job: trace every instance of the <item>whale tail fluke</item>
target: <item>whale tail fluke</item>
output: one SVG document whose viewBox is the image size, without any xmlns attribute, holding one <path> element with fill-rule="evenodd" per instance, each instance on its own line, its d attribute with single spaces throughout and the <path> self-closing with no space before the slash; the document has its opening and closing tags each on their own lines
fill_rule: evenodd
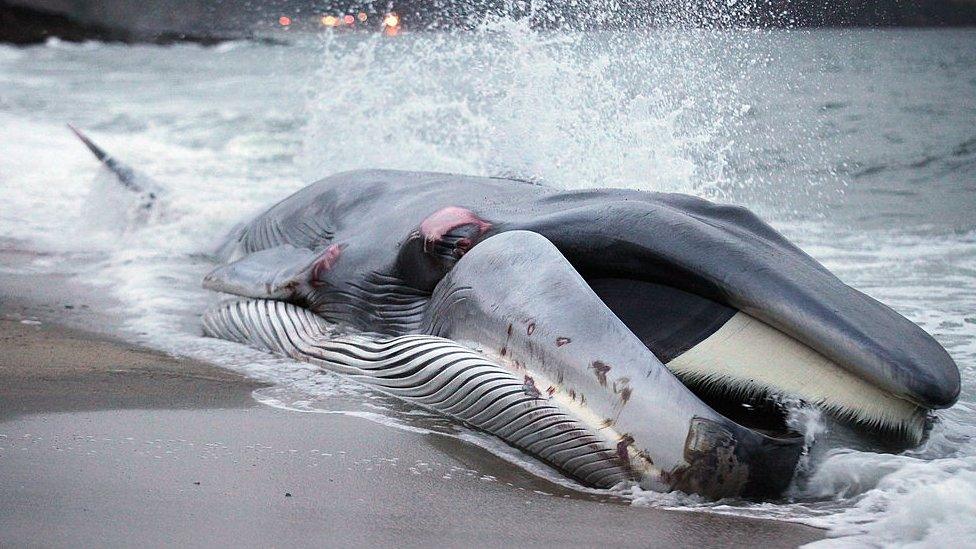
<svg viewBox="0 0 976 549">
<path fill-rule="evenodd" d="M 108 154 L 97 145 L 89 138 L 72 124 L 68 123 L 67 126 L 87 147 L 96 157 L 98 160 L 103 161 L 108 158 Z"/>
<path fill-rule="evenodd" d="M 124 187 L 134 192 L 141 193 L 155 194 L 154 190 L 148 188 L 146 179 L 130 167 L 116 159 L 107 153 L 79 129 L 69 123 L 67 126 L 82 142 L 93 154 L 93 155 L 115 175 Z"/>
<path fill-rule="evenodd" d="M 146 210 L 151 210 L 159 197 L 160 189 L 153 181 L 110 155 L 80 130 L 69 123 L 68 127 L 92 153 L 116 178 L 124 188 L 140 195 L 140 207 Z"/>
</svg>

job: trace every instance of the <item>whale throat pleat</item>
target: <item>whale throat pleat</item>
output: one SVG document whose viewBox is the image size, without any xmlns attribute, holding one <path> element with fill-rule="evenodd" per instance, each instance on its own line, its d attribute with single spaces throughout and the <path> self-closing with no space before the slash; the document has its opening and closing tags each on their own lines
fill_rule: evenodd
<svg viewBox="0 0 976 549">
<path fill-rule="evenodd" d="M 598 430 L 555 402 L 527 388 L 523 379 L 477 352 L 448 339 L 425 335 L 387 336 L 343 335 L 333 331 L 334 326 L 307 310 L 285 302 L 256 299 L 236 299 L 216 305 L 204 314 L 203 325 L 207 335 L 241 343 L 315 364 L 372 386 L 383 392 L 451 417 L 499 437 L 506 442 L 535 456 L 588 486 L 607 487 L 635 478 L 627 462 L 621 459 L 614 444 L 599 434 Z"/>
</svg>

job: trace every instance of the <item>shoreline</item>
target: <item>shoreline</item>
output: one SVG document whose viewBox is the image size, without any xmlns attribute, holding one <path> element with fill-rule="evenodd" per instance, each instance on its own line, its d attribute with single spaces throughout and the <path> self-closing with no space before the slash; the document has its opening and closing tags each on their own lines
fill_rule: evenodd
<svg viewBox="0 0 976 549">
<path fill-rule="evenodd" d="M 106 410 L 151 409 L 247 408 L 259 405 L 250 395 L 251 391 L 266 385 L 218 367 L 190 360 L 173 358 L 160 353 L 68 328 L 36 321 L 0 319 L 0 419 L 0 423 L 38 414 L 102 411 Z"/>
<path fill-rule="evenodd" d="M 7 495 L 0 507 L 0 546 L 127 546 L 137 539 L 150 545 L 222 546 L 319 545 L 468 546 L 478 544 L 533 546 L 596 546 L 614 539 L 644 545 L 711 547 L 734 545 L 795 546 L 824 538 L 822 530 L 786 522 L 632 506 L 555 485 L 475 446 L 441 435 L 409 432 L 344 414 L 298 413 L 258 404 L 251 392 L 265 385 L 219 367 L 148 350 L 84 328 L 107 324 L 93 308 L 81 308 L 68 280 L 45 288 L 35 276 L 0 274 L 0 491 Z"/>
</svg>

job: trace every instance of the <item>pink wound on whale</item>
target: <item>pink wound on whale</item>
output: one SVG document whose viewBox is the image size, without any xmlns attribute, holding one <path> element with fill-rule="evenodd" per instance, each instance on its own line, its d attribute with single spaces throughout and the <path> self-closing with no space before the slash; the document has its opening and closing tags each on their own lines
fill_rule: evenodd
<svg viewBox="0 0 976 549">
<path fill-rule="evenodd" d="M 429 242 L 438 241 L 444 237 L 447 233 L 459 227 L 467 225 L 474 225 L 477 229 L 477 237 L 491 229 L 492 225 L 479 217 L 470 210 L 465 208 L 454 206 L 450 206 L 441 209 L 426 218 L 420 225 L 420 231 L 425 240 Z"/>
<path fill-rule="evenodd" d="M 332 269 L 336 264 L 340 258 L 342 251 L 346 248 L 346 244 L 331 244 L 320 256 L 313 264 L 311 272 L 311 279 L 313 283 L 320 281 L 324 278 L 325 273 Z"/>
</svg>

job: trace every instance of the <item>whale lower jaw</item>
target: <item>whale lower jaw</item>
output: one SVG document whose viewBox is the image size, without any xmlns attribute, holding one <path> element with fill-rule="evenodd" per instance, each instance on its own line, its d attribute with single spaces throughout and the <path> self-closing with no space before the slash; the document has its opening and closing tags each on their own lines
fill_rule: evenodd
<svg viewBox="0 0 976 549">
<path fill-rule="evenodd" d="M 646 488 L 665 489 L 661 471 L 620 445 L 621 435 L 598 423 L 600 418 L 588 417 L 583 408 L 538 377 L 528 377 L 528 372 L 515 372 L 479 353 L 451 340 L 430 335 L 376 336 L 342 334 L 335 331 L 335 326 L 307 310 L 284 302 L 255 299 L 237 299 L 216 305 L 204 314 L 203 324 L 206 335 L 229 340 L 323 366 L 327 370 L 342 374 L 406 401 L 451 417 L 496 436 L 589 486 L 608 488 L 626 481 L 636 481 Z"/>
<path fill-rule="evenodd" d="M 755 397 L 775 396 L 799 399 L 823 409 L 833 416 L 877 430 L 897 434 L 912 443 L 919 443 L 923 434 L 927 411 L 913 403 L 897 397 L 855 376 L 814 350 L 776 329 L 742 312 L 738 312 L 714 333 L 665 365 L 686 384 L 712 394 L 723 394 L 740 401 Z"/>
</svg>

